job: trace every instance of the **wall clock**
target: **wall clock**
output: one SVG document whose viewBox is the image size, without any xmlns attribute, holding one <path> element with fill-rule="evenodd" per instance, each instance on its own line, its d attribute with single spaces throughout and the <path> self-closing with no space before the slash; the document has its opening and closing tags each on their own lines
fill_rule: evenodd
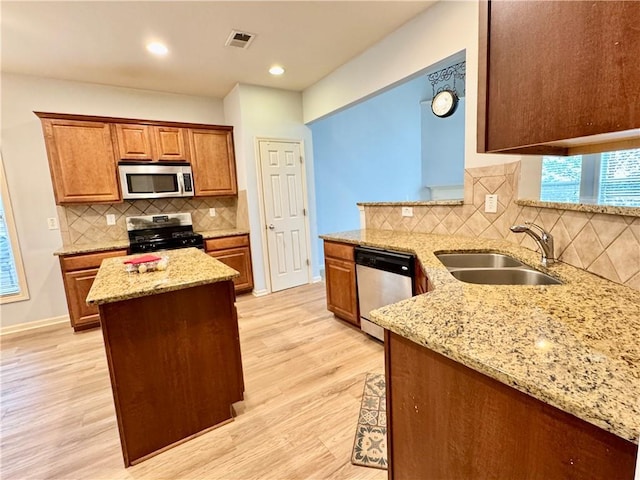
<svg viewBox="0 0 640 480">
<path fill-rule="evenodd" d="M 458 103 L 458 97 L 454 91 L 450 90 L 443 90 L 434 96 L 431 104 L 432 112 L 437 116 L 443 118 L 452 115 L 456 110 Z"/>
</svg>

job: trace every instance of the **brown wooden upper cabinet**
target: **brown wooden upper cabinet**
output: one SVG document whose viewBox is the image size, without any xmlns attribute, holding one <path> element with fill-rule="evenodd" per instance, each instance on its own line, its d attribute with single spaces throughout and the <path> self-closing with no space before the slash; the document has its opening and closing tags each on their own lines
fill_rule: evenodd
<svg viewBox="0 0 640 480">
<path fill-rule="evenodd" d="M 637 30 L 640 23 L 640 2 L 626 1 L 480 1 L 480 16 L 478 106 L 478 152 L 492 152 L 567 155 L 588 152 L 599 152 L 640 146 L 640 136 L 636 129 L 640 128 L 640 35 Z"/>
<path fill-rule="evenodd" d="M 43 118 L 42 122 L 56 204 L 117 202 L 121 200 L 117 175 L 117 163 L 109 123 L 93 121 L 81 121 L 62 119 Z"/>
<path fill-rule="evenodd" d="M 216 130 L 190 128 L 189 133 L 189 141 L 191 153 L 191 160 L 194 179 L 195 196 L 232 195 L 237 195 L 237 186 L 232 127 L 221 127 Z"/>
<path fill-rule="evenodd" d="M 118 178 L 117 161 L 154 161 L 191 162 L 196 196 L 226 196 L 237 195 L 237 184 L 233 137 L 233 127 L 202 124 L 170 122 L 38 112 L 34 112 L 41 120 L 44 133 L 56 204 L 111 203 L 122 201 Z"/>
<path fill-rule="evenodd" d="M 186 129 L 175 127 L 138 124 L 114 124 L 116 135 L 120 160 L 149 161 L 189 161 L 189 156 Z"/>
</svg>

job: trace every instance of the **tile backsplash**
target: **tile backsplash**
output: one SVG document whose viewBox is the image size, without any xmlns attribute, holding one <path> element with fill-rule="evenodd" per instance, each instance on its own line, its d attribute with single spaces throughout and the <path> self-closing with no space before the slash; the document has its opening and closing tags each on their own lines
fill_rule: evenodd
<svg viewBox="0 0 640 480">
<path fill-rule="evenodd" d="M 520 161 L 508 164 L 467 169 L 465 175 L 464 204 L 457 206 L 445 206 L 413 205 L 414 217 L 402 217 L 400 204 L 392 206 L 365 206 L 366 228 L 471 236 L 504 239 L 537 251 L 537 244 L 527 235 L 513 233 L 508 229 L 512 225 L 531 221 L 546 229 L 554 236 L 556 257 L 561 261 L 589 271 L 618 283 L 640 290 L 640 217 L 607 214 L 518 205 L 515 201 L 517 197 L 520 166 Z M 484 213 L 485 194 L 498 194 L 498 213 Z"/>
<path fill-rule="evenodd" d="M 61 233 L 64 246 L 119 240 L 124 240 L 128 239 L 125 218 L 129 216 L 148 215 L 163 213 L 189 212 L 192 216 L 194 231 L 203 231 L 236 228 L 237 223 L 238 197 L 207 197 L 189 199 L 180 198 L 172 199 L 139 200 L 125 201 L 121 203 L 62 206 L 57 207 Z M 105 216 L 109 214 L 114 214 L 116 222 L 114 226 L 107 225 Z M 215 216 L 211 217 L 209 213 L 209 208 L 215 208 Z"/>
</svg>

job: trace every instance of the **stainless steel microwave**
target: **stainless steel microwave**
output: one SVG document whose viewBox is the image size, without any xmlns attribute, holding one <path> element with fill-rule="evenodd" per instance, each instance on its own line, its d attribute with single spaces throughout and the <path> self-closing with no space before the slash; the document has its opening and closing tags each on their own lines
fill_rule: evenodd
<svg viewBox="0 0 640 480">
<path fill-rule="evenodd" d="M 118 169 L 123 199 L 153 199 L 157 198 L 194 197 L 194 192 L 193 176 L 190 164 L 182 163 L 163 163 L 119 162 Z"/>
</svg>

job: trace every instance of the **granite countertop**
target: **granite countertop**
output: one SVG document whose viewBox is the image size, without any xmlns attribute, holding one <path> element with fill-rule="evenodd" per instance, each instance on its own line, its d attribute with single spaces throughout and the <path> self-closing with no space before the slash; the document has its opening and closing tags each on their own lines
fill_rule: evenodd
<svg viewBox="0 0 640 480">
<path fill-rule="evenodd" d="M 97 275 L 86 299 L 87 304 L 104 304 L 193 287 L 232 279 L 239 276 L 238 272 L 196 248 L 186 248 L 174 250 L 158 252 L 157 256 L 168 257 L 168 265 L 166 270 L 142 273 L 128 273 L 125 268 L 124 261 L 142 256 L 140 254 L 123 257 L 116 257 L 103 260 Z"/>
<path fill-rule="evenodd" d="M 375 310 L 371 314 L 375 323 L 400 335 L 636 444 L 640 433 L 640 292 L 563 263 L 542 267 L 538 253 L 503 240 L 395 232 L 378 230 L 358 230 L 320 236 L 324 239 L 415 253 L 433 286 L 433 291 Z M 490 251 L 508 254 L 531 266 L 563 281 L 563 285 L 534 286 L 478 285 L 460 282 L 454 278 L 433 253 L 457 251 Z"/>
<path fill-rule="evenodd" d="M 223 229 L 225 230 L 220 230 L 200 231 L 196 232 L 203 235 L 204 239 L 219 238 L 240 235 L 245 235 L 250 233 L 249 230 L 239 229 Z"/>
<path fill-rule="evenodd" d="M 54 252 L 54 255 L 61 256 L 88 253 L 121 249 L 129 248 L 129 242 L 127 238 L 123 240 L 118 240 L 96 243 L 72 245 L 67 245 L 62 247 Z M 219 230 L 212 230 L 195 232 L 202 234 L 204 239 L 217 238 L 239 235 L 249 234 L 249 230 L 237 229 L 223 229 Z"/>
<path fill-rule="evenodd" d="M 464 204 L 464 199 L 444 199 L 442 200 L 433 200 L 399 201 L 377 202 L 358 202 L 357 205 L 360 206 L 460 206 Z"/>
</svg>

